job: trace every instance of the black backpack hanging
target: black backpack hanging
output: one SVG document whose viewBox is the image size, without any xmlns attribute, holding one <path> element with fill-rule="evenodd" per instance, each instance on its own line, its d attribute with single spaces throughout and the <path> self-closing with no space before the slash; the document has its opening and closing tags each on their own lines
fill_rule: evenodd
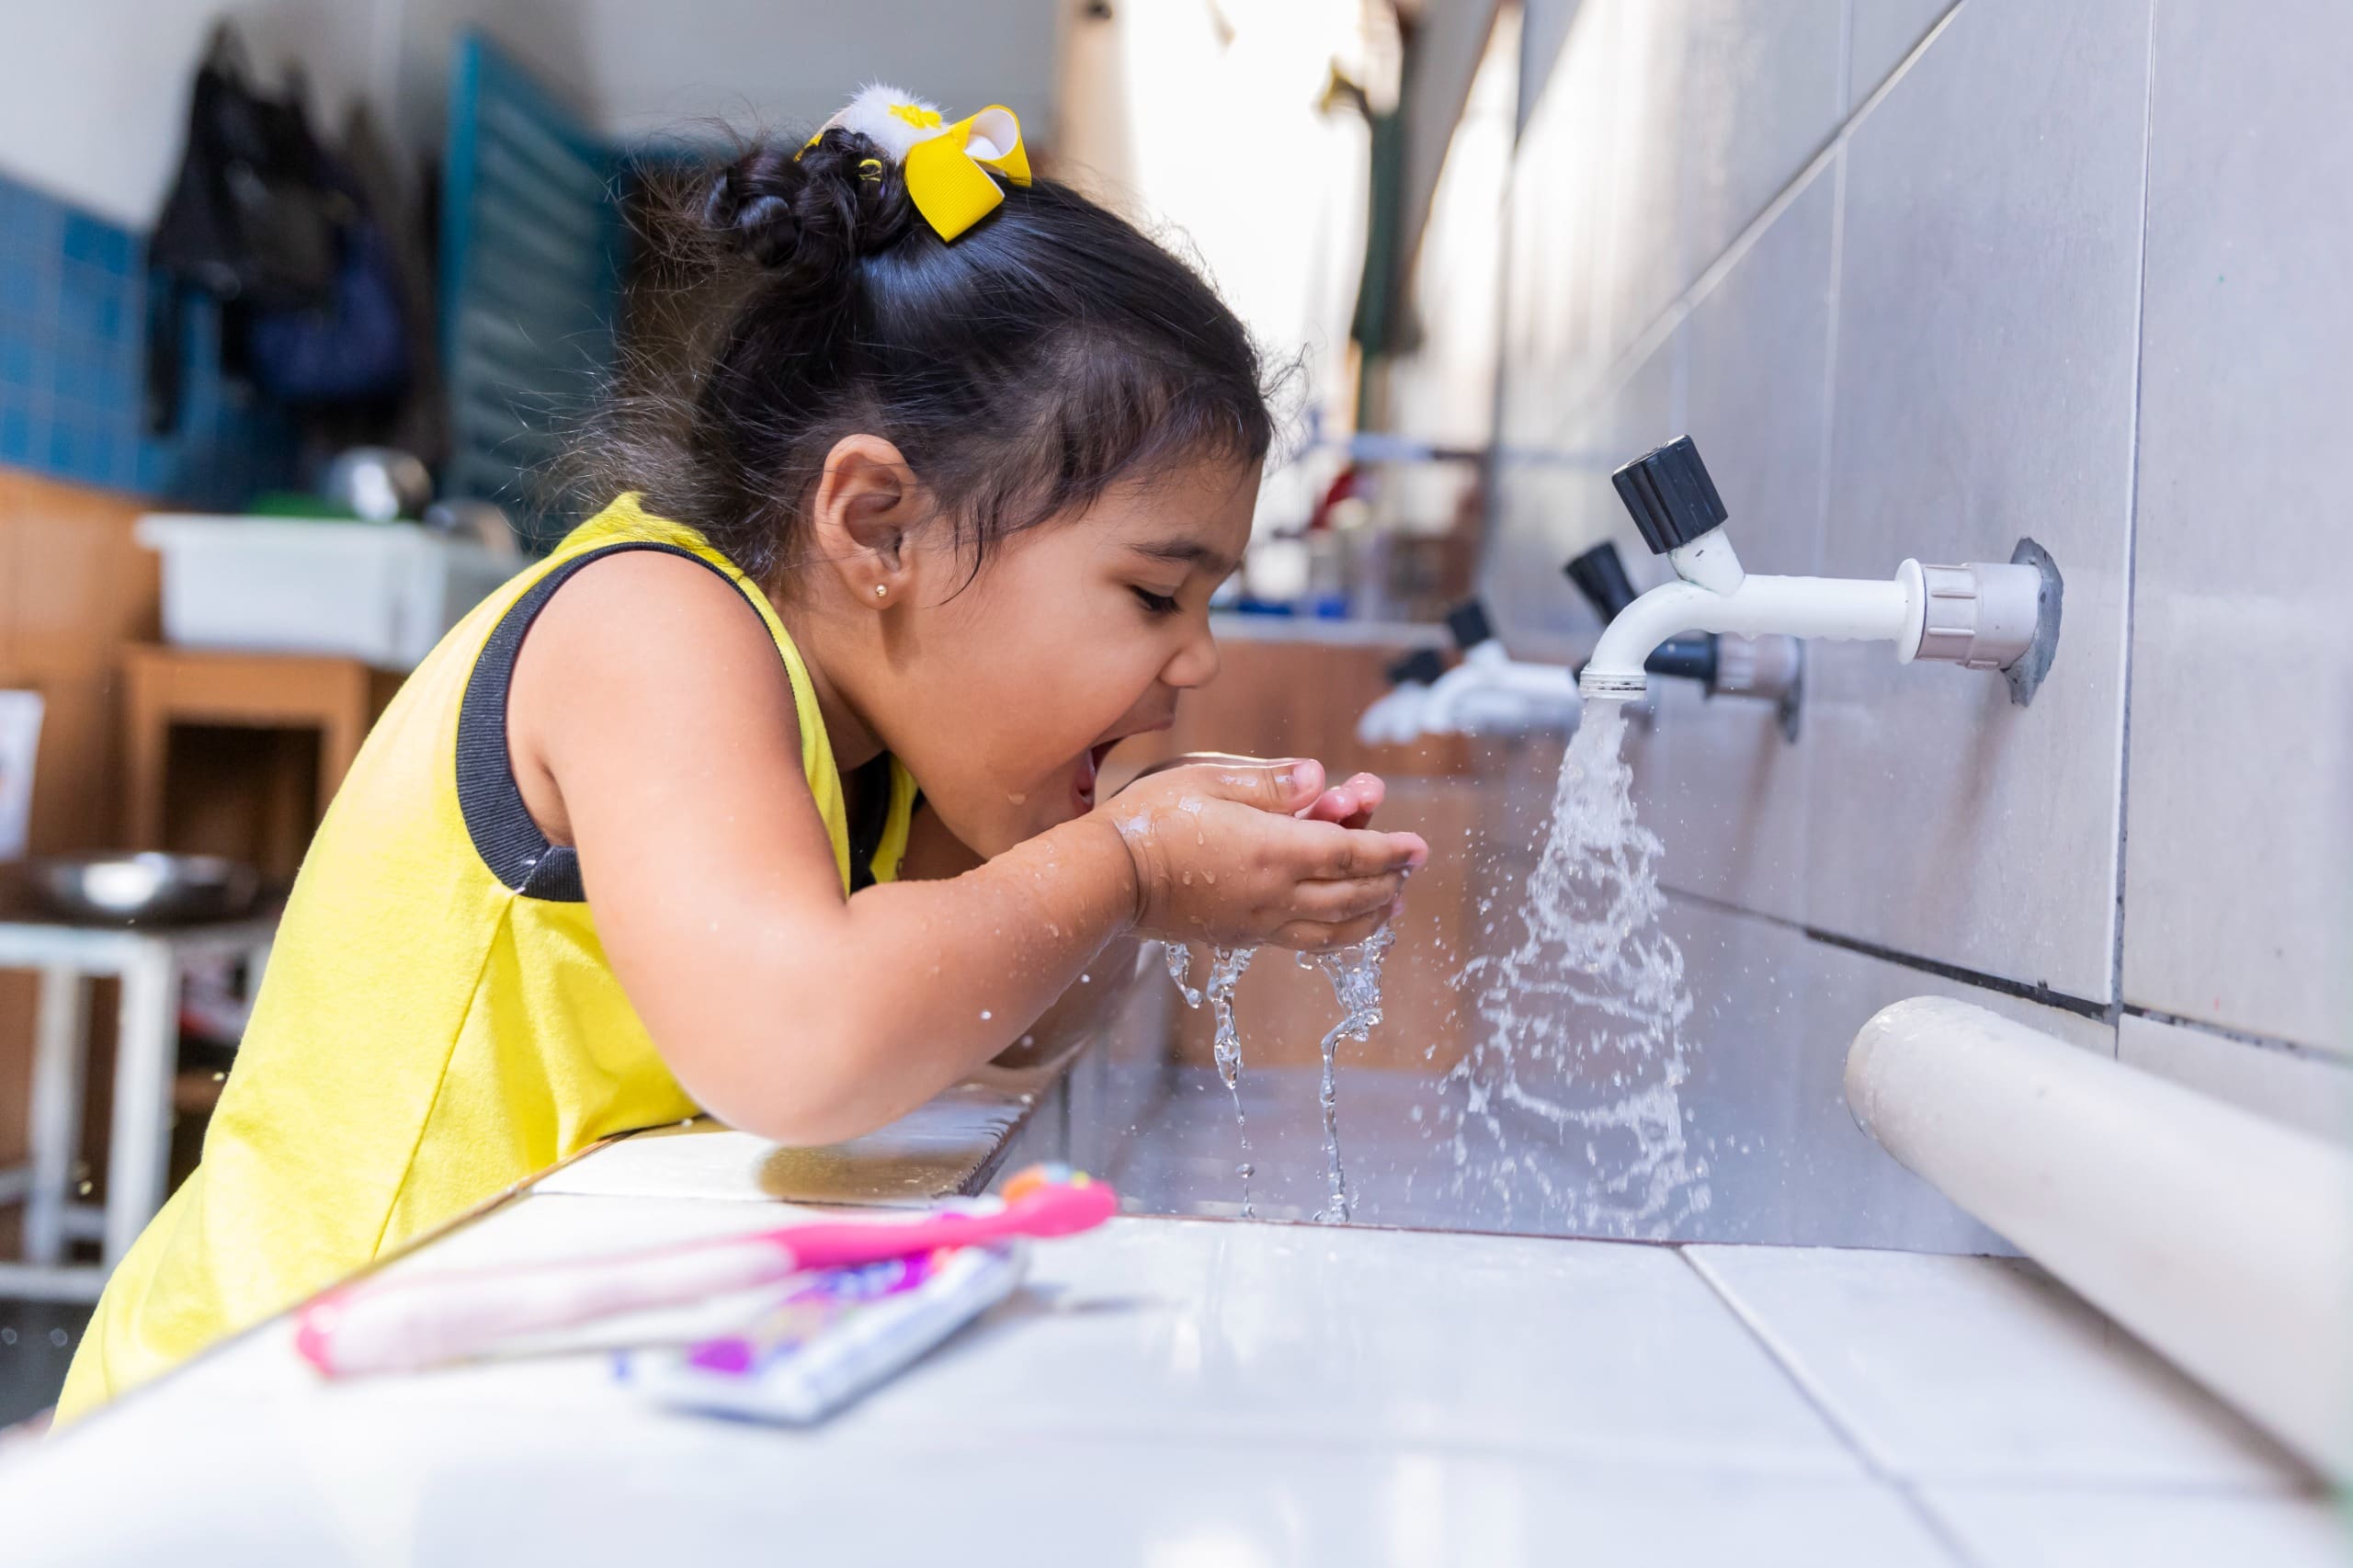
<svg viewBox="0 0 2353 1568">
<path fill-rule="evenodd" d="M 314 307 L 326 301 L 332 283 L 335 232 L 346 199 L 320 183 L 317 150 L 298 104 L 266 97 L 249 85 L 241 43 L 226 23 L 218 27 L 193 84 L 187 142 L 179 170 L 151 241 L 151 263 L 206 294 L 263 307 Z"/>
<path fill-rule="evenodd" d="M 222 302 L 225 366 L 284 400 L 329 402 L 385 396 L 399 392 L 406 372 L 396 287 L 389 278 L 388 244 L 310 130 L 299 94 L 270 97 L 252 86 L 243 48 L 231 26 L 217 27 L 194 80 L 183 159 L 150 244 L 147 410 L 149 429 L 165 433 L 177 423 L 185 294 L 193 290 Z"/>
</svg>

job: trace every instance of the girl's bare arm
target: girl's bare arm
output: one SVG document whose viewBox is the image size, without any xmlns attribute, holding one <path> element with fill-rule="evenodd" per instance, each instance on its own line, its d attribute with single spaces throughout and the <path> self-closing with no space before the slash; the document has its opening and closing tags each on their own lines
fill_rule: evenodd
<svg viewBox="0 0 2353 1568">
<path fill-rule="evenodd" d="M 524 645 L 509 704 L 510 754 L 541 826 L 575 846 L 607 956 L 671 1068 L 699 1102 L 733 1125 L 794 1142 L 833 1142 L 905 1113 L 1015 1042 L 1112 940 L 1135 933 L 1322 947 L 1362 938 L 1384 919 L 1425 848 L 1416 837 L 1294 819 L 1323 790 L 1315 765 L 1201 767 L 1162 775 L 959 876 L 877 886 L 844 900 L 828 836 L 803 779 L 792 697 L 773 645 L 734 590 L 700 566 L 655 552 L 630 552 L 586 567 L 548 606 Z"/>
<path fill-rule="evenodd" d="M 1136 983 L 1139 939 L 1131 935 L 1112 938 L 1099 950 L 1080 977 L 1020 1035 L 1001 1059 L 1009 1062 L 1030 1062 L 1055 1055 L 1068 1046 L 1094 1037 L 1109 1026 Z M 941 881 L 974 870 L 985 861 L 954 836 L 930 810 L 919 806 L 914 819 L 900 876 L 907 881 Z"/>
</svg>

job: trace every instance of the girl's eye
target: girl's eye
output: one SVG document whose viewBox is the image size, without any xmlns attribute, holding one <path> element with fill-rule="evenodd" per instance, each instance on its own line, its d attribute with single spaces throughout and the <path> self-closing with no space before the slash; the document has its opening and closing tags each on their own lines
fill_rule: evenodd
<svg viewBox="0 0 2353 1568">
<path fill-rule="evenodd" d="M 1165 616 L 1176 613 L 1179 608 L 1177 599 L 1173 596 L 1154 593 L 1140 586 L 1131 588 L 1137 599 L 1149 613 L 1155 616 Z"/>
</svg>

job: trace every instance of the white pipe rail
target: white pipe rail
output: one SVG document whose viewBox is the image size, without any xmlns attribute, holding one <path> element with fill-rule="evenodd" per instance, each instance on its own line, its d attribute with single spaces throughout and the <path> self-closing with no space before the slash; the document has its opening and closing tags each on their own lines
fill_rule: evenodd
<svg viewBox="0 0 2353 1568">
<path fill-rule="evenodd" d="M 1923 995 L 1890 1006 L 1863 1025 L 1847 1056 L 1845 1088 L 1855 1117 L 1893 1156 L 2308 1460 L 2342 1482 L 2353 1473 L 2353 1153 L 1957 1000 Z"/>
</svg>

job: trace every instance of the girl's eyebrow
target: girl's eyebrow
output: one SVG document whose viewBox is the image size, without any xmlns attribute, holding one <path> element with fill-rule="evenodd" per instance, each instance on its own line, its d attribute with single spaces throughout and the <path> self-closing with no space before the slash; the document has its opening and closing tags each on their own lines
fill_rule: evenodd
<svg viewBox="0 0 2353 1568">
<path fill-rule="evenodd" d="M 1142 555 L 1198 568 L 1211 575 L 1222 578 L 1234 570 L 1234 563 L 1222 553 L 1197 541 L 1182 539 L 1171 539 L 1163 540 L 1131 542 L 1128 548 Z"/>
</svg>

